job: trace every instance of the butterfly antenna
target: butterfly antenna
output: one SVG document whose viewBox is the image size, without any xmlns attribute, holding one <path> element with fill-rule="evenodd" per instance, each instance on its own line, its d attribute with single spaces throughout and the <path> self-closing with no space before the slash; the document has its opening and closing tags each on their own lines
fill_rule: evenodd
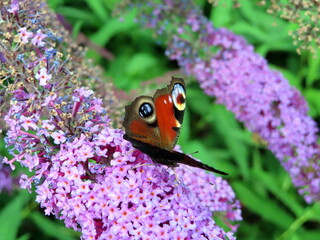
<svg viewBox="0 0 320 240">
<path fill-rule="evenodd" d="M 146 163 L 144 164 L 139 164 L 131 168 L 131 169 L 135 169 L 143 166 L 152 166 L 157 164 L 151 163 Z"/>
<path fill-rule="evenodd" d="M 131 153 L 137 149 L 134 149 L 130 150 L 131 151 L 121 153 L 120 155 L 111 159 L 112 160 L 117 159 L 117 158 L 126 156 L 126 155 Z"/>
<path fill-rule="evenodd" d="M 200 151 L 196 151 L 191 153 L 187 154 L 189 155 L 192 155 L 200 153 L 198 152 Z"/>
<path fill-rule="evenodd" d="M 189 166 L 184 165 L 183 167 L 184 167 L 195 174 L 195 175 L 203 180 L 208 183 L 212 186 L 216 186 L 212 183 L 207 181 L 209 180 L 207 179 L 206 179 L 197 174 L 195 171 L 188 167 Z"/>
</svg>

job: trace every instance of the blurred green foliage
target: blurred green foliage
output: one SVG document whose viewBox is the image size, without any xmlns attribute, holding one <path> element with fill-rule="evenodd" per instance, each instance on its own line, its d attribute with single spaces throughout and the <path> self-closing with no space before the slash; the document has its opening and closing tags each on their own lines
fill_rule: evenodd
<svg viewBox="0 0 320 240">
<path fill-rule="evenodd" d="M 225 107 L 214 103 L 214 99 L 205 96 L 196 82 L 188 78 L 188 107 L 179 142 L 185 153 L 199 151 L 195 157 L 230 174 L 227 179 L 232 186 L 243 207 L 243 219 L 236 234 L 239 240 L 271 239 L 316 240 L 320 239 L 320 204 L 307 205 L 293 186 L 289 176 L 280 165 L 279 161 L 240 123 L 235 120 L 232 113 L 228 112 Z M 178 70 L 176 63 L 168 60 L 164 55 L 165 47 L 158 40 L 154 39 L 150 31 L 143 28 L 136 23 L 134 11 L 121 13 L 121 21 L 112 14 L 118 1 L 112 0 L 48 0 L 50 6 L 58 13 L 64 16 L 73 27 L 73 35 L 75 39 L 79 32 L 84 33 L 91 42 L 104 48 L 113 55 L 114 59 L 104 59 L 97 50 L 92 49 L 88 50 L 88 56 L 104 67 L 106 76 L 111 77 L 118 88 L 128 91 L 141 88 L 140 82 L 161 77 L 171 71 Z M 271 67 L 282 72 L 292 85 L 299 89 L 309 103 L 310 114 L 319 124 L 320 108 L 320 60 L 309 54 L 298 55 L 287 32 L 297 26 L 266 13 L 266 9 L 257 5 L 255 1 L 241 1 L 242 6 L 238 9 L 233 8 L 231 0 L 223 1 L 218 7 L 213 7 L 204 0 L 196 0 L 197 4 L 203 9 L 207 17 L 211 19 L 216 27 L 224 27 L 247 39 L 255 48 L 258 53 L 267 58 Z M 23 191 L 15 190 L 13 195 L 0 194 L 0 239 L 79 239 L 79 234 L 63 227 L 62 223 L 51 218 L 46 217 L 34 201 L 35 197 Z M 160 85 L 153 84 L 153 89 L 166 85 L 169 78 Z M 1 140 L 1 154 L 5 154 L 4 144 Z"/>
</svg>

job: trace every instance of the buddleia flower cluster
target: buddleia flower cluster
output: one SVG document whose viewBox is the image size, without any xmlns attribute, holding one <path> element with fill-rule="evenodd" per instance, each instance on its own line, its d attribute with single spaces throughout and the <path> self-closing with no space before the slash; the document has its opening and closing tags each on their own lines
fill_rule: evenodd
<svg viewBox="0 0 320 240">
<path fill-rule="evenodd" d="M 30 173 L 21 175 L 20 184 L 22 188 L 36 192 L 36 200 L 44 210 L 46 215 L 53 215 L 58 219 L 63 220 L 66 226 L 80 232 L 83 239 L 235 239 L 233 232 L 237 229 L 233 222 L 241 220 L 240 205 L 227 181 L 204 172 L 200 173 L 205 180 L 199 188 L 196 176 L 190 171 L 183 171 L 177 176 L 167 167 L 154 164 L 150 158 L 132 147 L 131 143 L 123 139 L 123 130 L 112 128 L 110 116 L 113 107 L 103 106 L 103 101 L 95 96 L 94 91 L 83 85 L 84 79 L 90 81 L 88 72 L 82 69 L 81 49 L 68 40 L 66 35 L 52 13 L 48 9 L 43 1 L 13 1 L 8 4 L 1 3 L 1 21 L 0 25 L 1 39 L 0 48 L 1 64 L 1 96 L 2 102 L 1 111 L 7 125 L 6 132 L 6 144 L 12 157 L 3 159 L 13 170 L 18 163 L 24 166 Z M 230 225 L 230 231 L 225 231 L 212 220 L 212 215 L 219 217 Z M 177 181 L 182 177 L 190 181 Z M 110 99 L 115 99 L 110 90 Z"/>
<path fill-rule="evenodd" d="M 238 120 L 243 122 L 248 129 L 262 137 L 267 143 L 268 147 L 280 161 L 282 165 L 289 173 L 295 186 L 308 203 L 320 201 L 320 167 L 319 163 L 320 149 L 317 143 L 317 129 L 316 124 L 307 114 L 308 108 L 306 102 L 299 92 L 291 86 L 281 73 L 270 69 L 265 59 L 254 52 L 254 48 L 243 38 L 223 28 L 219 29 L 214 28 L 212 24 L 190 0 L 181 0 L 175 1 L 164 0 L 160 1 L 130 1 L 125 6 L 139 10 L 137 20 L 145 26 L 154 30 L 155 35 L 167 45 L 166 55 L 169 59 L 177 61 L 184 72 L 195 77 L 206 94 L 216 98 L 218 103 L 224 104 L 229 110 L 233 112 Z"/>
<path fill-rule="evenodd" d="M 319 19 L 320 21 L 319 12 L 320 2 L 317 0 L 292 0 L 284 1 L 272 0 L 270 1 L 260 0 L 255 2 L 259 6 L 267 6 L 266 12 L 274 15 L 283 19 L 292 22 L 297 26 L 292 30 L 287 33 L 293 38 L 293 44 L 297 46 L 297 53 L 300 54 L 303 52 L 308 51 L 316 57 L 318 53 L 318 49 L 320 45 L 320 40 L 319 36 L 320 32 L 320 28 Z M 214 0 L 208 0 L 208 2 L 214 6 L 216 6 L 219 4 L 223 4 L 224 1 Z M 241 2 L 237 0 L 232 1 L 234 7 L 241 7 Z"/>
<path fill-rule="evenodd" d="M 9 167 L 7 166 L 2 162 L 3 158 L 4 157 L 0 156 L 0 193 L 4 191 L 11 192 L 12 189 L 14 184 L 14 178 L 11 177 L 11 172 Z"/>
<path fill-rule="evenodd" d="M 320 26 L 319 21 L 320 19 L 319 14 L 320 2 L 316 0 L 305 1 L 303 0 L 297 0 L 281 1 L 271 0 L 270 2 L 262 1 L 258 2 L 262 5 L 267 5 L 268 7 L 267 13 L 273 14 L 291 22 L 295 23 L 297 26 L 296 30 L 293 30 L 288 33 L 292 36 L 294 45 L 297 45 L 297 51 L 300 55 L 304 51 L 309 51 L 316 56 L 320 45 L 320 40 L 319 36 L 320 32 Z"/>
</svg>

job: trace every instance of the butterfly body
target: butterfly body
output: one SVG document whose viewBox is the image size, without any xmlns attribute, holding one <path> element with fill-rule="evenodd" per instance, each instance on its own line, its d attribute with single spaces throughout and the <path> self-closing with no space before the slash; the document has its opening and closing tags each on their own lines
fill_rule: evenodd
<svg viewBox="0 0 320 240">
<path fill-rule="evenodd" d="M 177 167 L 180 163 L 214 172 L 221 174 L 226 174 L 207 165 L 197 161 L 187 155 L 173 150 L 178 138 L 183 120 L 186 103 L 186 89 L 184 80 L 181 78 L 175 78 L 173 77 L 169 85 L 165 88 L 157 90 L 153 97 L 145 96 L 141 96 L 135 99 L 132 104 L 126 107 L 126 112 L 123 124 L 124 125 L 126 133 L 123 138 L 130 141 L 135 148 L 148 155 L 156 162 L 162 164 L 172 167 Z"/>
</svg>

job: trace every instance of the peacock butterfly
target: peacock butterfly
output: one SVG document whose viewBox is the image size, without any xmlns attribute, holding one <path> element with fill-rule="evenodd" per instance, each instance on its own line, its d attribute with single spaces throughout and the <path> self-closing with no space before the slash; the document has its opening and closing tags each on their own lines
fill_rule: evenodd
<svg viewBox="0 0 320 240">
<path fill-rule="evenodd" d="M 219 174 L 228 175 L 228 174 L 202 163 L 197 161 L 191 157 L 182 153 L 173 150 L 174 147 L 178 139 L 183 119 L 186 106 L 186 89 L 184 80 L 181 78 L 172 77 L 170 84 L 165 88 L 157 90 L 153 97 L 145 96 L 138 97 L 133 101 L 131 105 L 126 106 L 125 111 L 125 116 L 123 124 L 125 130 L 124 139 L 130 141 L 135 148 L 150 156 L 154 162 L 166 165 L 170 167 L 177 167 L 179 163 L 198 168 L 214 172 Z"/>
</svg>

